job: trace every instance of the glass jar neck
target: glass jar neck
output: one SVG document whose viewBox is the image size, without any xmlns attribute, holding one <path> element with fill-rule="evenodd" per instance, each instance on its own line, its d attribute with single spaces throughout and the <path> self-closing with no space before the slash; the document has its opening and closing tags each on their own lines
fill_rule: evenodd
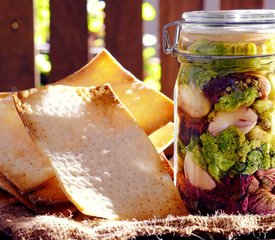
<svg viewBox="0 0 275 240">
<path fill-rule="evenodd" d="M 183 20 L 169 24 L 164 27 L 164 52 L 176 55 L 191 55 L 199 57 L 202 56 L 207 56 L 216 58 L 221 56 L 225 57 L 229 56 L 235 58 L 243 57 L 268 56 L 275 54 L 275 10 L 230 10 L 226 11 L 197 11 L 187 12 L 183 14 Z M 174 25 L 176 28 L 174 42 L 173 44 L 170 43 L 167 28 Z"/>
</svg>

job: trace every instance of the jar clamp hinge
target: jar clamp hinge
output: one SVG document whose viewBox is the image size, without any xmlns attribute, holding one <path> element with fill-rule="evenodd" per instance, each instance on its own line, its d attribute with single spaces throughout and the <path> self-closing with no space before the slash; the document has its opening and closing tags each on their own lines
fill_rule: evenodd
<svg viewBox="0 0 275 240">
<path fill-rule="evenodd" d="M 184 20 L 179 20 L 181 21 L 176 21 L 166 24 L 163 28 L 163 50 L 165 54 L 170 54 L 174 55 L 178 53 L 178 44 L 180 35 L 180 31 L 182 27 Z M 173 44 L 171 44 L 168 28 L 176 26 L 174 40 Z"/>
</svg>

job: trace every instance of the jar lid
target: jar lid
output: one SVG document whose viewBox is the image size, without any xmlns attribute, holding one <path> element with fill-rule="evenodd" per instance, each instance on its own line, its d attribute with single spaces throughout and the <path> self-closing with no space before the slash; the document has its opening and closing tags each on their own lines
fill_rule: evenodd
<svg viewBox="0 0 275 240">
<path fill-rule="evenodd" d="M 186 12 L 182 14 L 182 18 L 186 20 L 184 21 L 190 23 L 214 24 L 229 24 L 229 23 L 233 24 L 238 23 L 238 24 L 243 23 L 253 24 L 270 23 L 275 23 L 275 10 L 260 9 L 256 10 L 255 9 L 253 10 L 231 10 L 209 11 L 196 11 Z"/>
<path fill-rule="evenodd" d="M 184 54 L 200 56 L 230 56 L 237 57 L 241 56 L 245 57 L 254 56 L 272 55 L 275 54 L 275 10 L 266 10 L 260 9 L 258 10 L 231 10 L 209 11 L 194 11 L 182 13 L 183 20 L 178 21 L 165 25 L 163 32 L 163 44 L 164 52 L 175 54 Z M 172 26 L 176 27 L 174 41 L 171 45 L 167 28 L 172 27 Z"/>
<path fill-rule="evenodd" d="M 194 11 L 183 13 L 184 25 L 183 23 L 182 27 L 185 31 L 194 32 L 208 32 L 209 34 L 217 31 L 225 33 L 234 31 L 237 32 L 242 32 L 265 33 L 274 32 L 275 28 L 275 10 L 222 10 L 220 11 Z"/>
</svg>

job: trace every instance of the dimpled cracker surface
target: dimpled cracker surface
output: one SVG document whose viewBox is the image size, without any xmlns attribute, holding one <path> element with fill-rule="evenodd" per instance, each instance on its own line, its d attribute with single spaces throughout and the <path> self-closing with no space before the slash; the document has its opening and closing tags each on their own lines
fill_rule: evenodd
<svg viewBox="0 0 275 240">
<path fill-rule="evenodd" d="M 51 167 L 50 161 L 44 156 L 41 153 L 28 134 L 16 109 L 11 95 L 5 94 L 0 97 L 0 131 L 1 135 L 0 142 L 0 171 L 22 192 L 26 192 L 38 186 L 53 177 L 54 177 L 54 173 Z"/>
<path fill-rule="evenodd" d="M 144 219 L 167 216 L 168 214 L 181 215 L 186 213 L 179 195 L 156 150 L 145 133 L 138 125 L 128 111 L 119 101 L 107 85 L 91 89 L 55 85 L 42 88 L 36 91 L 19 93 L 15 99 L 17 107 L 24 122 L 33 138 L 52 162 L 53 167 L 64 191 L 70 200 L 83 214 L 111 219 Z"/>
<path fill-rule="evenodd" d="M 158 129 L 162 126 L 173 120 L 173 101 L 160 92 L 155 90 L 139 80 L 128 71 L 105 49 L 104 49 L 85 66 L 78 71 L 59 81 L 56 83 L 59 84 L 73 86 L 85 86 L 87 87 L 103 85 L 107 83 L 111 85 L 112 89 L 121 101 L 132 114 L 136 121 L 148 135 Z"/>
</svg>

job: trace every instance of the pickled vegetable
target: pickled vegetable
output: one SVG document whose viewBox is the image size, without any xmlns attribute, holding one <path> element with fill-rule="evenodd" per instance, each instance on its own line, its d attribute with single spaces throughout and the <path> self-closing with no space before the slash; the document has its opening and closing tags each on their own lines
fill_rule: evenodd
<svg viewBox="0 0 275 240">
<path fill-rule="evenodd" d="M 274 193 L 275 177 L 275 135 L 274 126 L 275 108 L 274 104 L 275 94 L 275 78 L 274 69 L 275 57 L 271 56 L 255 57 L 248 58 L 240 57 L 236 59 L 228 58 L 215 59 L 209 58 L 179 58 L 181 65 L 177 81 L 177 103 L 179 124 L 177 136 L 178 146 L 178 186 L 189 209 L 193 213 L 213 213 L 217 210 L 222 210 L 228 213 L 241 213 L 266 214 L 275 212 L 275 197 Z M 275 52 L 274 38 L 256 42 L 250 41 L 228 42 L 200 39 L 191 44 L 188 49 L 191 54 L 206 55 L 225 56 L 229 55 L 240 56 L 254 55 Z"/>
</svg>

